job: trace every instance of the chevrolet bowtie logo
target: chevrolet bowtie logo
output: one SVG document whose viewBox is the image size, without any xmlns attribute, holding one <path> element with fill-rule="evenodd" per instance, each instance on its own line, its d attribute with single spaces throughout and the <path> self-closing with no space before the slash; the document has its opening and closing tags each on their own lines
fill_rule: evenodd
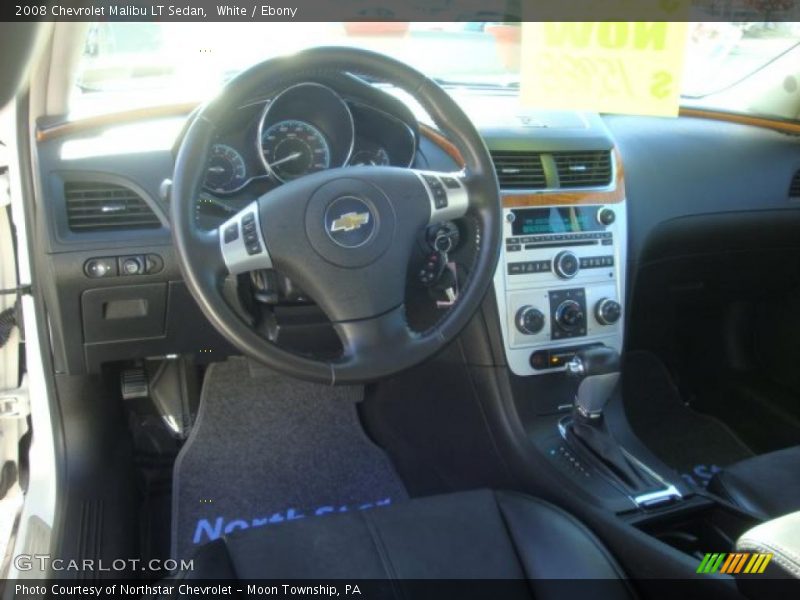
<svg viewBox="0 0 800 600">
<path fill-rule="evenodd" d="M 353 231 L 369 223 L 370 219 L 370 213 L 368 212 L 359 213 L 355 212 L 350 212 L 342 215 L 338 218 L 333 220 L 330 229 L 331 233 L 342 231 L 346 232 Z"/>
</svg>

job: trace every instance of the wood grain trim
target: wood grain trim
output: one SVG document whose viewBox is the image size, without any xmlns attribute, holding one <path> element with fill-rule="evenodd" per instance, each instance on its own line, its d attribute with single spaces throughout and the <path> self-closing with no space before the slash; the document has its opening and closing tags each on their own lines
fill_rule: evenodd
<svg viewBox="0 0 800 600">
<path fill-rule="evenodd" d="M 463 167 L 465 162 L 458 148 L 449 140 L 445 136 L 435 129 L 425 124 L 421 123 L 419 125 L 420 133 L 429 139 L 433 143 L 438 146 L 456 162 L 459 167 Z"/>
<path fill-rule="evenodd" d="M 609 190 L 596 191 L 547 192 L 527 194 L 503 193 L 503 207 L 510 208 L 538 206 L 597 204 L 610 204 L 622 202 L 625 198 L 624 175 L 624 170 L 621 158 L 618 151 L 614 148 L 616 175 L 613 188 Z M 437 145 L 460 165 L 464 166 L 464 160 L 457 147 L 438 131 L 424 124 L 420 124 L 420 133 L 424 135 L 433 143 Z"/>
<path fill-rule="evenodd" d="M 679 115 L 685 117 L 690 117 L 721 121 L 771 129 L 785 133 L 800 135 L 800 123 L 788 121 L 727 112 L 683 107 L 679 110 Z"/>
<path fill-rule="evenodd" d="M 609 190 L 587 191 L 562 191 L 522 194 L 506 193 L 503 197 L 503 204 L 505 208 L 515 208 L 537 206 L 598 204 L 612 204 L 622 202 L 625 198 L 624 169 L 618 150 L 614 149 L 615 168 L 616 174 L 613 188 Z"/>
<path fill-rule="evenodd" d="M 36 135 L 37 142 L 44 142 L 89 131 L 98 130 L 111 126 L 134 123 L 140 121 L 163 118 L 180 117 L 187 115 L 198 106 L 197 103 L 182 103 L 162 106 L 150 107 L 115 113 L 104 114 L 78 120 L 61 123 L 37 130 Z"/>
<path fill-rule="evenodd" d="M 111 113 L 58 124 L 37 130 L 36 139 L 41 142 L 114 125 L 131 123 L 137 121 L 158 118 L 178 117 L 187 115 L 196 108 L 197 103 L 182 103 L 168 105 L 142 108 L 116 113 Z M 729 122 L 771 129 L 792 134 L 800 134 L 800 123 L 719 111 L 682 107 L 679 112 L 680 116 L 700 118 Z M 425 124 L 420 124 L 420 132 L 437 145 L 463 167 L 464 161 L 457 147 L 438 131 Z"/>
</svg>

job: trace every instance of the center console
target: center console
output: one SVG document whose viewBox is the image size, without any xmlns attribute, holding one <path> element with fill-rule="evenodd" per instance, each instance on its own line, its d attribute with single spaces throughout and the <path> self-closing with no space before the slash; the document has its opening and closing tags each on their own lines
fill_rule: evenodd
<svg viewBox="0 0 800 600">
<path fill-rule="evenodd" d="M 494 282 L 507 361 L 513 374 L 524 376 L 562 371 L 578 349 L 601 344 L 622 352 L 625 280 L 626 216 L 624 197 L 613 203 L 584 203 L 581 196 L 572 194 L 574 203 L 549 205 L 545 203 L 526 206 L 504 208 L 504 246 Z"/>
<path fill-rule="evenodd" d="M 553 132 L 526 149 L 490 143 L 503 195 L 503 247 L 493 283 L 506 362 L 512 377 L 516 406 L 525 419 L 525 432 L 540 455 L 578 495 L 687 554 L 693 555 L 705 544 L 725 546 L 748 520 L 694 493 L 629 435 L 625 420 L 607 408 L 615 398 L 614 409 L 619 406 L 620 357 L 623 353 L 626 287 L 627 211 L 622 168 L 612 142 L 597 125 L 580 132 Z M 535 170 L 530 167 L 531 156 L 542 165 L 539 189 L 523 186 L 520 181 L 535 182 Z M 592 180 L 585 175 L 593 168 L 599 176 Z M 598 167 L 604 154 L 607 168 Z M 574 185 L 575 179 L 587 181 L 586 185 Z"/>
</svg>

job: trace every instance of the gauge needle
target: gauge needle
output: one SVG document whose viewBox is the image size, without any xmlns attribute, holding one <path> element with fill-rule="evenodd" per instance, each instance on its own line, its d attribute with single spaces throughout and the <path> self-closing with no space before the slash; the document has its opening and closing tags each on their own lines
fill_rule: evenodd
<svg viewBox="0 0 800 600">
<path fill-rule="evenodd" d="M 303 155 L 301 152 L 295 152 L 290 154 L 285 157 L 273 162 L 268 165 L 272 167 L 288 162 L 295 160 Z"/>
</svg>

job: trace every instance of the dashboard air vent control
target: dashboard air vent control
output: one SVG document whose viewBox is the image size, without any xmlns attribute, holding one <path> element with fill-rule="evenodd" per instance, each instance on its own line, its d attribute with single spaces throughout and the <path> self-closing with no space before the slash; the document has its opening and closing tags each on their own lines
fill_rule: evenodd
<svg viewBox="0 0 800 600">
<path fill-rule="evenodd" d="M 119 185 L 101 182 L 70 182 L 65 182 L 64 189 L 69 228 L 74 232 L 82 232 L 129 229 L 148 229 L 161 227 L 161 222 L 142 197 L 131 189 Z"/>
<path fill-rule="evenodd" d="M 561 188 L 604 187 L 611 183 L 612 173 L 611 155 L 609 151 L 592 151 L 588 152 L 566 152 L 554 153 L 553 157 Z"/>
<path fill-rule="evenodd" d="M 492 151 L 492 157 L 501 189 L 543 189 L 547 187 L 547 183 L 540 153 L 509 151 Z"/>
</svg>

